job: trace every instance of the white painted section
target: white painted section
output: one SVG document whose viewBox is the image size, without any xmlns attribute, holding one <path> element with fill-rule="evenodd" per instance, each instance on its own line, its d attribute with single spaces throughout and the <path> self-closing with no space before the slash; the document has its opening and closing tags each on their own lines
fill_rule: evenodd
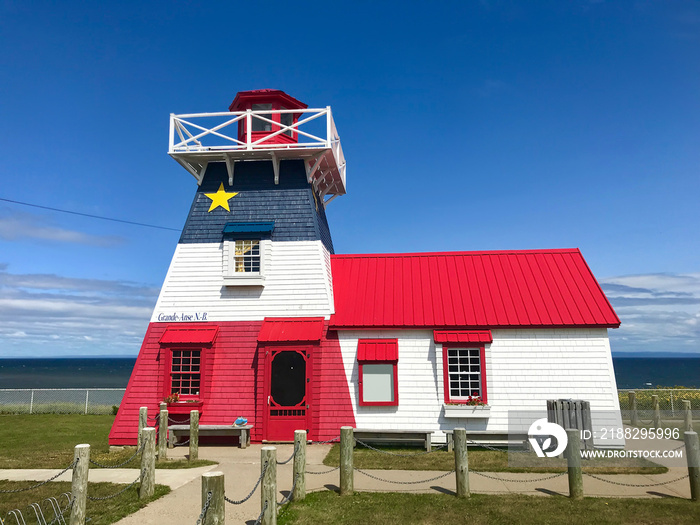
<svg viewBox="0 0 700 525">
<path fill-rule="evenodd" d="M 622 426 L 607 329 L 586 329 L 492 330 L 494 342 L 485 346 L 488 403 L 491 408 L 488 418 L 444 418 L 444 398 L 442 346 L 434 343 L 432 330 L 339 331 L 339 340 L 353 407 L 358 428 L 393 429 L 444 430 L 463 427 L 470 431 L 509 434 L 509 415 L 516 421 L 520 415 L 522 432 L 537 418 L 546 416 L 546 400 L 568 398 L 587 400 L 591 405 L 594 429 Z M 399 405 L 388 407 L 359 406 L 357 343 L 359 338 L 397 338 L 399 347 L 398 375 Z M 609 440 L 605 443 L 595 440 L 596 445 L 620 446 L 622 442 Z M 444 440 L 443 432 L 435 432 L 434 437 L 438 443 Z"/>
<path fill-rule="evenodd" d="M 197 314 L 199 320 L 214 321 L 238 321 L 261 320 L 265 317 L 302 316 L 315 316 L 328 318 L 333 310 L 328 268 L 330 256 L 321 241 L 298 241 L 280 242 L 262 241 L 261 252 L 263 260 L 264 286 L 226 286 L 224 282 L 227 260 L 223 243 L 178 244 L 150 322 L 167 321 L 183 321 L 182 314 L 191 315 Z"/>
</svg>

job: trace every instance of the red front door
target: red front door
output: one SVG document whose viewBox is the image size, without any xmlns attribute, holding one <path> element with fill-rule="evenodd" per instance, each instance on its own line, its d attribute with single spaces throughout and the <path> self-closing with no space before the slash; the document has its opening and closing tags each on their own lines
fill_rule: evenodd
<svg viewBox="0 0 700 525">
<path fill-rule="evenodd" d="M 269 441 L 294 441 L 294 430 L 309 430 L 308 420 L 310 414 L 309 378 L 308 353 L 306 349 L 285 347 L 276 349 L 268 347 L 266 354 L 266 395 L 267 407 L 265 415 L 265 423 L 264 440 Z"/>
</svg>

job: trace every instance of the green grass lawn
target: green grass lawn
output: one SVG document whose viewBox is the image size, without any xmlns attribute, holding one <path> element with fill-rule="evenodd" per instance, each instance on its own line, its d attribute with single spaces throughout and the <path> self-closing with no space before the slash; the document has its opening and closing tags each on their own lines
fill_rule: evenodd
<svg viewBox="0 0 700 525">
<path fill-rule="evenodd" d="M 135 451 L 134 447 L 109 453 L 108 435 L 114 420 L 115 415 L 45 414 L 32 415 L 0 415 L 0 469 L 35 468 L 66 468 L 73 460 L 74 448 L 77 444 L 86 443 L 91 445 L 90 458 L 106 465 L 118 464 L 132 456 Z M 181 460 L 157 462 L 156 468 L 188 468 L 216 464 L 210 461 L 202 460 L 190 462 Z M 139 457 L 123 468 L 139 468 Z M 92 464 L 90 468 L 100 468 Z"/>
<path fill-rule="evenodd" d="M 441 494 L 357 493 L 352 496 L 341 497 L 335 492 L 325 491 L 309 494 L 303 502 L 294 502 L 282 511 L 278 519 L 278 525 L 353 525 L 371 523 L 390 525 L 418 524 L 425 525 L 442 525 L 453 523 L 476 525 L 548 524 L 556 525 L 633 524 L 695 525 L 700 522 L 700 505 L 684 499 L 630 499 L 586 498 L 580 502 L 563 497 L 512 495 L 488 495 L 474 494 L 468 499 L 459 499 L 454 496 Z"/>
<path fill-rule="evenodd" d="M 410 457 L 391 456 L 358 445 L 355 449 L 353 458 L 354 466 L 363 469 L 410 470 L 424 470 L 449 471 L 454 469 L 454 453 L 443 449 L 434 451 L 429 454 L 421 454 L 418 448 L 377 447 L 381 450 L 403 454 L 411 454 Z M 468 458 L 470 470 L 485 472 L 517 472 L 554 473 L 566 471 L 566 460 L 558 458 L 539 458 L 528 457 L 527 467 L 510 466 L 508 452 L 473 448 L 468 448 Z M 643 459 L 617 459 L 614 464 L 609 460 L 592 460 L 584 462 L 584 471 L 597 474 L 656 474 L 668 472 L 667 468 Z M 339 465 L 340 445 L 335 443 L 324 460 L 324 465 L 335 467 Z M 531 466 L 533 461 L 543 466 Z"/>
<path fill-rule="evenodd" d="M 114 523 L 144 507 L 150 502 L 163 496 L 170 492 L 170 487 L 156 484 L 154 497 L 144 500 L 138 500 L 138 484 L 117 497 L 101 501 L 94 501 L 88 500 L 86 506 L 86 517 L 91 518 L 90 525 L 104 525 Z M 0 498 L 0 517 L 4 519 L 9 511 L 15 509 L 20 509 L 27 523 L 36 523 L 36 518 L 32 510 L 28 506 L 33 503 L 40 503 L 45 517 L 49 523 L 54 516 L 49 503 L 43 500 L 50 497 L 57 497 L 61 494 L 71 490 L 71 482 L 53 482 L 32 490 L 14 494 L 2 494 Z M 108 483 L 89 483 L 88 488 L 88 495 L 92 497 L 103 497 L 115 494 L 124 488 L 123 485 Z M 0 481 L 0 490 L 9 490 L 31 486 L 37 483 L 36 481 L 20 481 L 14 482 Z M 64 498 L 59 498 L 60 505 L 65 506 L 68 501 Z M 7 516 L 6 523 L 15 523 L 15 518 Z"/>
</svg>

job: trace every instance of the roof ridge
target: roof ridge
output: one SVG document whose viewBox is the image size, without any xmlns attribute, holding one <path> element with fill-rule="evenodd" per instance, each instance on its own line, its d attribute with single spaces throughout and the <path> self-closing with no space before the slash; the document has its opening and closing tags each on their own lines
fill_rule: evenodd
<svg viewBox="0 0 700 525">
<path fill-rule="evenodd" d="M 457 251 L 435 252 L 415 252 L 393 253 L 357 254 L 332 254 L 331 258 L 368 258 L 393 257 L 397 258 L 406 257 L 424 257 L 447 256 L 472 256 L 495 255 L 520 254 L 551 254 L 574 253 L 580 253 L 580 248 L 562 248 L 560 249 L 537 249 L 515 250 L 496 250 L 474 251 Z"/>
</svg>

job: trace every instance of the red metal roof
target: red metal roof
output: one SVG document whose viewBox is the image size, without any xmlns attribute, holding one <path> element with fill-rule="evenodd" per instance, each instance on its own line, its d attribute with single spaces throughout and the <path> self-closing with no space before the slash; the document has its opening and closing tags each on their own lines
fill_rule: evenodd
<svg viewBox="0 0 700 525">
<path fill-rule="evenodd" d="M 332 255 L 331 259 L 336 313 L 330 318 L 331 328 L 382 328 L 405 327 L 453 328 L 459 329 L 509 327 L 619 327 L 620 321 L 578 249 L 557 250 L 468 252 L 365 255 Z"/>
<path fill-rule="evenodd" d="M 391 361 L 398 361 L 398 339 L 359 339 L 358 344 L 358 354 L 357 358 L 358 362 L 369 361 L 380 361 L 384 362 Z"/>
<path fill-rule="evenodd" d="M 265 318 L 258 336 L 258 342 L 320 342 L 323 334 L 324 318 Z"/>
<path fill-rule="evenodd" d="M 196 344 L 211 345 L 216 337 L 218 330 L 218 326 L 169 326 L 159 340 L 159 344 Z"/>
<path fill-rule="evenodd" d="M 435 330 L 434 333 L 434 341 L 437 343 L 492 343 L 493 341 L 492 335 L 490 330 L 474 330 L 470 331 L 450 330 L 443 331 Z"/>
</svg>

